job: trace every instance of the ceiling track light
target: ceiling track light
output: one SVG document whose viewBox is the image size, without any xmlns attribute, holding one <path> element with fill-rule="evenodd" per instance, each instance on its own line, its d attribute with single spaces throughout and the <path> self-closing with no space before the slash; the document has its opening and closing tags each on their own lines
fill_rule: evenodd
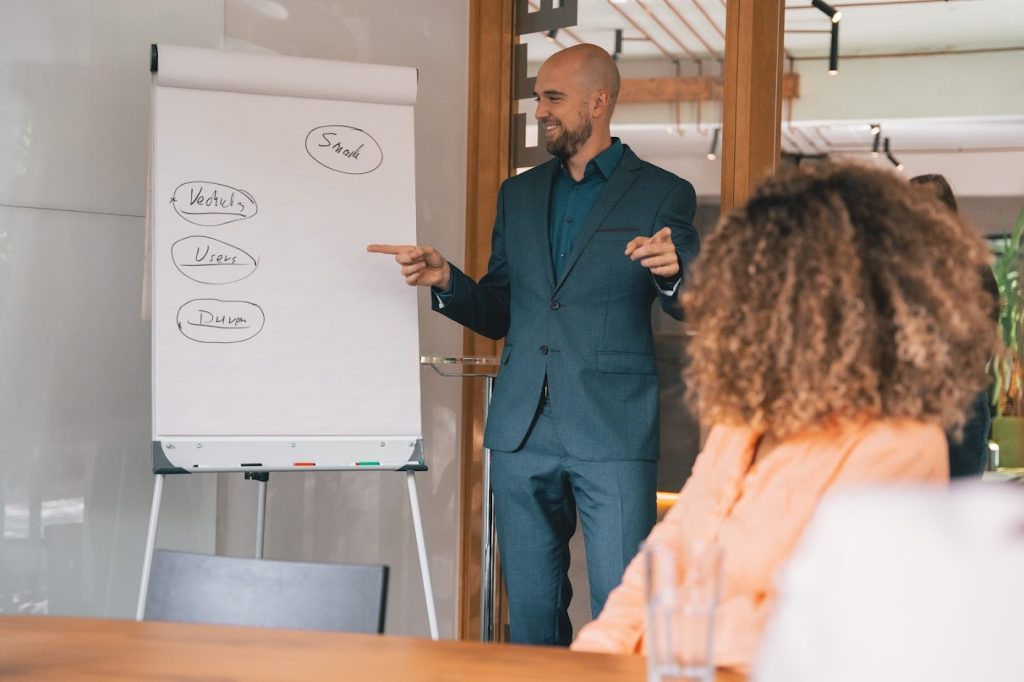
<svg viewBox="0 0 1024 682">
<path fill-rule="evenodd" d="M 881 140 L 881 128 L 879 124 L 872 124 L 871 128 L 873 135 L 873 140 L 871 152 L 873 156 L 877 157 L 879 153 L 879 149 Z"/>
<path fill-rule="evenodd" d="M 902 171 L 904 168 L 903 164 L 897 160 L 895 156 L 891 152 L 886 154 L 889 161 L 890 161 L 897 171 Z"/>
<path fill-rule="evenodd" d="M 548 31 L 546 35 L 547 40 L 552 43 L 556 42 L 556 37 L 558 33 L 559 29 L 555 28 Z"/>
<path fill-rule="evenodd" d="M 838 41 L 839 37 L 839 25 L 837 22 L 832 24 L 831 31 L 831 38 L 829 58 L 829 69 L 828 73 L 835 76 L 838 72 L 838 59 L 839 45 Z"/>
<path fill-rule="evenodd" d="M 811 5 L 821 11 L 828 16 L 833 24 L 838 24 L 841 18 L 841 12 L 822 0 L 812 0 Z"/>
<path fill-rule="evenodd" d="M 623 29 L 615 29 L 614 36 L 614 50 L 612 56 L 613 60 L 617 61 L 622 52 L 623 46 Z"/>
<path fill-rule="evenodd" d="M 829 66 L 828 71 L 829 75 L 836 75 L 838 72 L 838 39 L 839 35 L 838 30 L 841 13 L 823 0 L 811 0 L 811 5 L 825 14 L 831 20 L 831 40 L 829 56 Z"/>
<path fill-rule="evenodd" d="M 883 147 L 885 155 L 897 171 L 902 171 L 904 168 L 903 164 L 898 161 L 891 151 L 890 146 L 890 138 L 885 137 Z"/>
<path fill-rule="evenodd" d="M 713 161 L 717 159 L 717 150 L 718 142 L 719 138 L 720 128 L 716 127 L 713 131 L 713 135 L 711 145 L 708 152 L 706 156 L 708 160 Z"/>
</svg>

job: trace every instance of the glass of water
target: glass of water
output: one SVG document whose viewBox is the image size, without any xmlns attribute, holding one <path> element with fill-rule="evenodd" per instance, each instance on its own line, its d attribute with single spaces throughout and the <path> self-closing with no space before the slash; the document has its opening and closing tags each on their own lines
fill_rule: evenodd
<svg viewBox="0 0 1024 682">
<path fill-rule="evenodd" d="M 679 549 L 648 542 L 643 548 L 647 580 L 646 636 L 648 682 L 713 682 L 715 675 L 714 642 L 715 616 L 719 600 L 722 568 L 722 549 L 715 543 L 695 544 Z"/>
</svg>

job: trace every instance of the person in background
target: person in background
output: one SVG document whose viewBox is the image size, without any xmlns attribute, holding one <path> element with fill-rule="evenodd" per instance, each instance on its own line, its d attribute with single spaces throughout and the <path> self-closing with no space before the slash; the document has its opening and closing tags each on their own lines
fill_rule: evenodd
<svg viewBox="0 0 1024 682">
<path fill-rule="evenodd" d="M 962 438 L 958 439 L 947 434 L 951 478 L 980 476 L 985 470 L 989 455 L 989 435 L 991 423 L 991 400 L 987 390 L 983 390 L 976 396 L 969 409 L 968 418 L 963 428 Z M 953 191 L 945 177 L 939 174 L 918 175 L 910 179 L 910 183 L 920 187 L 936 198 L 949 210 L 955 214 L 959 211 Z M 998 323 L 999 307 L 998 303 L 999 297 L 997 285 L 990 266 L 986 263 L 981 271 L 986 291 L 997 303 L 991 308 L 994 326 Z M 980 305 L 989 305 L 991 300 L 987 297 Z"/>
<path fill-rule="evenodd" d="M 505 340 L 483 440 L 490 449 L 496 531 L 509 603 L 511 640 L 516 643 L 568 645 L 573 637 L 567 609 L 573 592 L 568 576 L 570 539 L 577 527 L 577 510 L 583 526 L 592 612 L 595 617 L 656 519 L 656 479 L 659 442 L 657 365 L 651 326 L 651 305 L 656 299 L 667 313 L 679 317 L 678 292 L 699 249 L 699 236 L 692 223 L 697 200 L 691 183 L 641 160 L 609 130 L 621 79 L 614 61 L 600 46 L 581 44 L 560 51 L 544 62 L 535 79 L 536 117 L 553 159 L 505 181 L 500 189 L 487 274 L 475 282 L 430 246 L 370 245 L 369 251 L 394 255 L 408 284 L 431 287 L 432 309 L 486 337 Z"/>
<path fill-rule="evenodd" d="M 949 480 L 945 431 L 956 432 L 964 422 L 966 406 L 987 380 L 983 368 L 995 335 L 985 309 L 973 303 L 985 297 L 979 273 L 988 255 L 983 241 L 958 219 L 891 172 L 853 165 L 824 164 L 808 170 L 793 168 L 765 181 L 744 205 L 725 217 L 709 238 L 684 297 L 684 312 L 693 330 L 687 379 L 698 414 L 712 428 L 677 503 L 646 540 L 672 549 L 679 558 L 691 547 L 717 542 L 724 554 L 721 599 L 716 621 L 715 647 L 718 666 L 748 668 L 774 601 L 776 572 L 787 559 L 821 499 L 831 489 L 855 485 L 892 483 L 943 484 Z M 645 651 L 643 562 L 634 559 L 599 617 L 582 629 L 573 646 L 575 650 L 620 653 Z"/>
</svg>

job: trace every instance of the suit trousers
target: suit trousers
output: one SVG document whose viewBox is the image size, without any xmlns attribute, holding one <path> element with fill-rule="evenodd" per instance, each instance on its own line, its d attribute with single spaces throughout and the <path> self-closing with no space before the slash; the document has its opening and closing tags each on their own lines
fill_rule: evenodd
<svg viewBox="0 0 1024 682">
<path fill-rule="evenodd" d="M 569 541 L 576 529 L 577 509 L 583 526 L 592 613 L 595 618 L 656 520 L 656 461 L 587 461 L 565 450 L 556 432 L 554 408 L 546 397 L 541 402 L 523 445 L 516 452 L 491 452 L 491 469 L 495 519 L 502 569 L 509 600 L 511 642 L 528 644 L 569 645 L 573 634 L 567 611 L 573 593 L 569 579 Z"/>
</svg>

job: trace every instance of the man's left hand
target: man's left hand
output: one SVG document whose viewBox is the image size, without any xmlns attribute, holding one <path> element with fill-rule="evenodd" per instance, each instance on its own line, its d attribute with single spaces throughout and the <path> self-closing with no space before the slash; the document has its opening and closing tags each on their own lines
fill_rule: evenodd
<svg viewBox="0 0 1024 682">
<path fill-rule="evenodd" d="M 665 226 L 651 237 L 637 237 L 631 240 L 626 246 L 625 253 L 631 260 L 639 261 L 642 266 L 649 269 L 652 274 L 663 278 L 670 279 L 676 277 L 680 271 L 677 251 L 671 239 L 671 228 Z"/>
</svg>

